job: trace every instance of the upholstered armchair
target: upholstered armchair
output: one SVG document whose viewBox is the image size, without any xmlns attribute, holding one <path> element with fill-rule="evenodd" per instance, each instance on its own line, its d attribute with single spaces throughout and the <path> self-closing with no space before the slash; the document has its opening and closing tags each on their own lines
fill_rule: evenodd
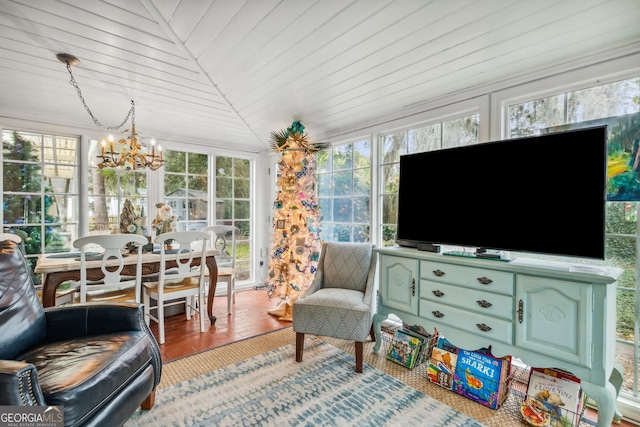
<svg viewBox="0 0 640 427">
<path fill-rule="evenodd" d="M 313 282 L 304 295 L 293 302 L 293 328 L 296 333 L 296 362 L 302 362 L 305 333 L 355 341 L 356 372 L 362 372 L 363 358 L 363 345 L 368 335 L 375 341 L 375 336 L 372 329 L 372 322 L 377 306 L 375 283 L 376 257 L 373 251 L 374 245 L 369 243 L 347 243 L 327 242 L 322 245 L 321 252 Z"/>
<path fill-rule="evenodd" d="M 161 359 L 157 342 L 144 322 L 142 305 L 133 303 L 86 303 L 61 306 L 44 309 L 38 300 L 32 279 L 23 255 L 15 241 L 0 241 L 0 405 L 27 406 L 60 406 L 63 410 L 65 426 L 122 425 L 138 407 L 149 410 L 154 403 L 155 389 L 161 377 Z"/>
</svg>

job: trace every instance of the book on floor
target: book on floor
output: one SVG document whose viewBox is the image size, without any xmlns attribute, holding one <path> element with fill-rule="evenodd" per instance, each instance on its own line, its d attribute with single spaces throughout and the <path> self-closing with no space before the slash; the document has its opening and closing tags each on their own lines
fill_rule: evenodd
<svg viewBox="0 0 640 427">
<path fill-rule="evenodd" d="M 427 367 L 427 376 L 431 382 L 441 386 L 450 390 L 453 388 L 453 375 L 455 370 L 458 357 L 458 349 L 442 336 L 439 336 L 431 351 L 431 353 Z"/>
<path fill-rule="evenodd" d="M 394 334 L 387 352 L 387 359 L 411 369 L 415 366 L 419 358 L 423 342 L 421 338 L 415 336 L 399 328 Z"/>
<path fill-rule="evenodd" d="M 556 369 L 531 367 L 531 369 L 527 391 L 528 398 L 533 399 L 539 403 L 539 407 L 550 414 L 552 424 L 558 425 L 565 427 L 579 426 L 581 415 L 584 409 L 585 395 L 582 391 L 579 378 L 565 371 Z"/>
<path fill-rule="evenodd" d="M 453 391 L 487 407 L 497 410 L 504 401 L 508 393 L 508 379 L 510 371 L 511 355 L 500 358 L 494 357 L 487 348 L 474 351 L 459 349 L 453 380 Z"/>
</svg>

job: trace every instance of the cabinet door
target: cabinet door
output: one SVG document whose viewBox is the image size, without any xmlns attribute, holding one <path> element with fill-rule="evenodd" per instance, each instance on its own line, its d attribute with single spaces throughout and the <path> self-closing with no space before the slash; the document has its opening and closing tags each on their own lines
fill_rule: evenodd
<svg viewBox="0 0 640 427">
<path fill-rule="evenodd" d="M 591 368 L 592 318 L 592 284 L 580 283 L 532 276 L 518 275 L 516 281 L 516 344 L 528 350 Z"/>
<path fill-rule="evenodd" d="M 418 285 L 417 281 L 419 276 L 418 267 L 418 260 L 410 258 L 383 255 L 381 259 L 380 290 L 381 304 L 387 307 L 399 310 L 412 314 L 417 315 L 418 311 Z"/>
</svg>

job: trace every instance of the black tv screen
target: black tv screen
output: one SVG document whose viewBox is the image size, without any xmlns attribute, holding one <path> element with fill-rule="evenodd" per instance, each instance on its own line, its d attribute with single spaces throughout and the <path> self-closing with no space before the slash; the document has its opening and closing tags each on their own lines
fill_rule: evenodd
<svg viewBox="0 0 640 427">
<path fill-rule="evenodd" d="M 435 244 L 602 259 L 604 254 L 607 147 L 606 126 L 596 127 L 486 143 L 401 156 L 396 243 L 402 246 L 416 247 L 421 242 Z"/>
</svg>

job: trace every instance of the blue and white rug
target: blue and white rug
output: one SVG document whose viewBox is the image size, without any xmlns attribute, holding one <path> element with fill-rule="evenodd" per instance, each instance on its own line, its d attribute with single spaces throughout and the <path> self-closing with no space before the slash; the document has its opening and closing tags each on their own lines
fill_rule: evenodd
<svg viewBox="0 0 640 427">
<path fill-rule="evenodd" d="M 157 391 L 155 404 L 151 411 L 137 411 L 124 426 L 130 427 L 139 426 L 338 426 L 484 426 L 477 421 L 406 385 L 397 379 L 365 364 L 361 374 L 354 372 L 355 362 L 353 356 L 317 338 L 308 337 L 305 342 L 303 363 L 295 363 L 295 345 L 291 344 Z"/>
</svg>

